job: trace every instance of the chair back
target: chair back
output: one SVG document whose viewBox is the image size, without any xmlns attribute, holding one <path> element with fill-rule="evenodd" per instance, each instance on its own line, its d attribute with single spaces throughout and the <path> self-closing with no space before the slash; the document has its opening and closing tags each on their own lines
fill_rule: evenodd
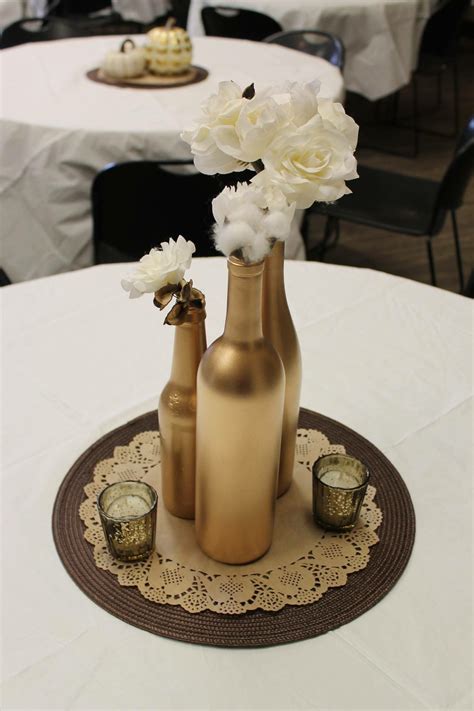
<svg viewBox="0 0 474 711">
<path fill-rule="evenodd" d="M 95 263 L 126 261 L 136 261 L 152 248 L 171 237 L 175 238 L 180 234 L 196 244 L 196 256 L 212 256 L 217 255 L 210 233 L 214 222 L 210 203 L 220 190 L 214 177 L 188 171 L 192 165 L 191 161 L 158 162 L 152 161 L 134 161 L 107 166 L 95 176 L 92 189 L 93 235 Z"/>
<path fill-rule="evenodd" d="M 344 66 L 345 54 L 345 49 L 341 40 L 336 36 L 325 32 L 313 30 L 295 30 L 280 32 L 269 36 L 264 41 L 268 43 L 273 43 L 321 57 L 337 67 L 342 71 Z"/>
<path fill-rule="evenodd" d="M 142 34 L 146 31 L 147 26 L 139 22 L 131 20 L 124 20 L 121 16 L 116 13 L 112 13 L 104 16 L 88 17 L 86 16 L 82 17 L 78 16 L 69 18 L 69 22 L 74 24 L 76 36 L 84 37 L 102 35 L 123 35 Z"/>
<path fill-rule="evenodd" d="M 440 3 L 439 9 L 430 17 L 424 29 L 421 42 L 420 49 L 421 54 L 425 54 L 434 55 L 440 57 L 451 57 L 455 55 L 461 30 L 462 21 L 470 6 L 472 0 L 446 0 Z"/>
<path fill-rule="evenodd" d="M 17 21 L 5 27 L 1 35 L 0 42 L 0 49 L 4 49 L 29 42 L 55 40 L 78 36 L 74 25 L 64 20 L 57 18 L 50 18 L 40 19 L 32 18 Z"/>
<path fill-rule="evenodd" d="M 55 16 L 68 17 L 87 16 L 98 12 L 102 12 L 112 7 L 112 3 L 111 0 L 54 0 L 52 7 L 49 9 L 48 14 L 54 14 Z"/>
<path fill-rule="evenodd" d="M 441 227 L 446 211 L 455 210 L 462 205 L 465 192 L 474 168 L 474 114 L 468 122 L 460 137 L 454 153 L 453 158 L 441 180 L 435 204 L 434 215 L 431 234 L 436 234 Z"/>
<path fill-rule="evenodd" d="M 204 7 L 201 12 L 201 16 L 206 35 L 261 41 L 267 37 L 277 32 L 281 32 L 282 28 L 278 22 L 269 16 L 255 11 L 231 7 L 215 6 L 217 7 Z"/>
</svg>

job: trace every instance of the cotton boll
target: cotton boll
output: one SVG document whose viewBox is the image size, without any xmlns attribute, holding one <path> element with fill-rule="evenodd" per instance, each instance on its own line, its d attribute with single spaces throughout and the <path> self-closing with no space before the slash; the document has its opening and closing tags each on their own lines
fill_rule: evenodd
<svg viewBox="0 0 474 711">
<path fill-rule="evenodd" d="M 248 201 L 246 204 L 241 204 L 230 210 L 228 218 L 231 221 L 245 222 L 251 226 L 254 230 L 258 230 L 260 228 L 263 216 L 262 210 L 254 204 Z"/>
<path fill-rule="evenodd" d="M 288 215 L 280 211 L 273 212 L 269 212 L 264 218 L 262 227 L 268 235 L 283 241 L 286 240 L 290 232 L 291 222 L 291 218 L 288 220 Z"/>
<path fill-rule="evenodd" d="M 252 243 L 256 238 L 256 233 L 246 222 L 238 221 L 215 227 L 215 240 L 216 248 L 228 257 L 237 250 L 243 248 L 247 245 Z"/>
<path fill-rule="evenodd" d="M 255 234 L 253 240 L 243 250 L 243 254 L 246 261 L 253 263 L 263 260 L 268 254 L 270 252 L 271 244 L 266 235 L 263 231 L 260 231 Z"/>
</svg>

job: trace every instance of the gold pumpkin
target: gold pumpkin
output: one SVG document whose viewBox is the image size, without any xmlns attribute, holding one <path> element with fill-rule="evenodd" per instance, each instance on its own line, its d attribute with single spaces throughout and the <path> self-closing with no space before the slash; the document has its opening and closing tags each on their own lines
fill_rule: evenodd
<svg viewBox="0 0 474 711">
<path fill-rule="evenodd" d="M 171 20 L 164 26 L 155 27 L 147 33 L 149 42 L 145 47 L 146 55 L 149 71 L 155 74 L 168 75 L 181 74 L 189 70 L 192 60 L 192 46 L 190 38 L 188 34 L 184 29 L 174 26 L 174 20 Z"/>
</svg>

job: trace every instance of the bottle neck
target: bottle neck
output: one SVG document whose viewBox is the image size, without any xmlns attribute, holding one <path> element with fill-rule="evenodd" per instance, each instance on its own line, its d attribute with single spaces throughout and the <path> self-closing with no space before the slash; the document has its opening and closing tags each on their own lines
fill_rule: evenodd
<svg viewBox="0 0 474 711">
<path fill-rule="evenodd" d="M 224 336 L 235 341 L 247 342 L 263 338 L 261 313 L 262 291 L 262 281 L 264 262 L 248 265 L 232 256 L 228 261 L 228 289 L 226 323 L 224 332 Z"/>
<path fill-rule="evenodd" d="M 283 241 L 276 241 L 271 251 L 265 260 L 265 265 L 263 283 L 263 301 L 264 325 L 267 315 L 274 311 L 288 308 L 285 289 L 284 278 L 284 254 L 285 246 Z"/>
<path fill-rule="evenodd" d="M 206 339 L 204 321 L 205 315 L 200 314 L 198 318 L 192 318 L 180 325 L 175 327 L 175 332 L 171 376 L 171 380 L 179 383 L 184 387 L 194 388 L 196 384 L 196 378 L 197 372 L 202 355 L 206 349 Z"/>
</svg>

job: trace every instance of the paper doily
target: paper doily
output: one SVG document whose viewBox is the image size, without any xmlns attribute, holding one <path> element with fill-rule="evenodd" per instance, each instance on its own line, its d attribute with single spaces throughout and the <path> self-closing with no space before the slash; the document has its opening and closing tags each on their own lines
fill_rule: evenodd
<svg viewBox="0 0 474 711">
<path fill-rule="evenodd" d="M 274 537 L 271 549 L 264 557 L 249 565 L 231 566 L 213 561 L 200 551 L 194 536 L 194 523 L 171 515 L 164 509 L 160 493 L 160 437 L 157 431 L 147 431 L 136 435 L 128 445 L 115 447 L 113 457 L 99 462 L 94 469 L 93 480 L 83 488 L 87 497 L 80 507 L 79 514 L 86 527 L 84 534 L 86 540 L 94 546 L 94 558 L 97 566 L 114 574 L 121 586 L 136 586 L 144 598 L 160 604 L 178 605 L 192 613 L 210 610 L 217 613 L 240 614 L 253 610 L 277 611 L 288 605 L 305 605 L 318 601 L 329 588 L 345 585 L 349 574 L 367 567 L 370 547 L 379 541 L 376 531 L 382 520 L 382 513 L 374 501 L 375 487 L 369 486 L 358 523 L 351 532 L 342 534 L 327 533 L 315 526 L 311 514 L 312 480 L 311 465 L 320 455 L 345 451 L 344 446 L 330 443 L 326 436 L 317 430 L 299 429 L 294 481 L 289 491 L 277 501 Z M 96 507 L 96 497 L 105 486 L 117 481 L 130 479 L 143 480 L 156 487 L 159 497 L 157 524 L 156 551 L 146 562 L 129 564 L 115 561 L 108 552 Z"/>
</svg>

